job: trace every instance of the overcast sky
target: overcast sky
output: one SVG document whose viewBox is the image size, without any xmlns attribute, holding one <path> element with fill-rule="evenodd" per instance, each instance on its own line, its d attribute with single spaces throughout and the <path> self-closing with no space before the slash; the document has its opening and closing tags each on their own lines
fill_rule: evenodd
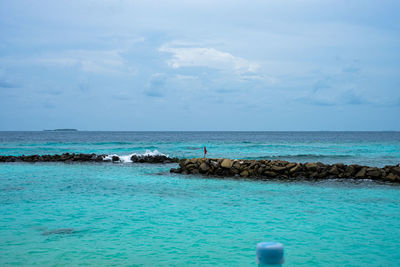
<svg viewBox="0 0 400 267">
<path fill-rule="evenodd" d="M 1 0 L 0 5 L 0 130 L 37 130 L 59 128 L 77 128 L 81 130 L 400 130 L 400 1 L 337 0 L 217 1 L 135 1 L 113 0 L 45 1 Z"/>
</svg>

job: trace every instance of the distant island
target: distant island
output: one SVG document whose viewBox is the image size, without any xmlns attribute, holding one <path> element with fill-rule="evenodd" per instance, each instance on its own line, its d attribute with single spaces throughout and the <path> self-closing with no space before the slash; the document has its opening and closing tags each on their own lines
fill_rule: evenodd
<svg viewBox="0 0 400 267">
<path fill-rule="evenodd" d="M 53 131 L 60 132 L 70 132 L 79 131 L 76 129 L 55 129 L 51 130 L 42 130 L 47 132 L 51 131 L 52 133 Z"/>
</svg>

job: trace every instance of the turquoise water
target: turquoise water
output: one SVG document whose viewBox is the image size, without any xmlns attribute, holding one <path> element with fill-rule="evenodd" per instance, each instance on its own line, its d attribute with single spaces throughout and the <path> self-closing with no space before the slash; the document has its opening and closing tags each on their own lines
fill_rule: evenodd
<svg viewBox="0 0 400 267">
<path fill-rule="evenodd" d="M 7 163 L 0 165 L 0 265 L 27 265 L 31 266 L 68 265 L 194 266 L 255 266 L 255 245 L 261 241 L 275 240 L 285 244 L 286 266 L 400 266 L 399 242 L 400 238 L 400 185 L 378 184 L 371 181 L 349 181 L 331 180 L 320 182 L 307 182 L 253 181 L 229 179 L 218 179 L 170 174 L 169 169 L 176 165 L 120 164 Z M 64 138 L 65 142 L 41 140 L 26 133 L 19 137 L 12 133 L 2 134 L 0 154 L 19 154 L 30 154 L 34 151 L 78 151 L 113 153 L 143 151 L 148 148 L 175 156 L 173 137 L 178 147 L 188 147 L 182 154 L 192 155 L 200 152 L 193 145 L 205 143 L 221 150 L 211 152 L 216 154 L 224 152 L 234 155 L 230 148 L 252 157 L 264 154 L 263 149 L 244 150 L 243 147 L 257 144 L 282 145 L 282 140 L 261 141 L 262 137 L 250 137 L 245 141 L 234 135 L 224 143 L 210 133 L 211 138 L 188 137 L 186 132 L 151 145 L 154 136 L 126 138 L 125 142 L 109 133 L 108 141 L 104 136 Z M 378 146 L 379 140 L 357 136 L 358 142 L 347 139 L 333 141 L 323 133 L 319 133 L 320 145 L 313 140 L 317 134 L 311 138 L 287 137 L 285 142 L 289 147 L 303 146 L 311 152 L 300 151 L 302 155 L 322 154 L 325 161 L 334 161 L 336 157 L 311 148 L 320 147 L 341 146 L 350 153 L 338 153 L 343 160 L 363 162 L 373 159 L 372 149 Z M 398 134 L 388 133 L 391 137 L 382 138 L 381 146 L 376 153 L 376 166 L 398 158 Z M 294 150 L 280 148 L 285 155 L 295 155 Z M 354 156 L 360 147 L 367 147 L 359 157 Z M 70 229 L 59 234 L 50 232 L 58 229 Z"/>
<path fill-rule="evenodd" d="M 343 162 L 348 164 L 355 163 L 373 166 L 381 166 L 400 163 L 400 132 L 0 132 L 0 154 L 5 155 L 51 154 L 71 152 L 127 155 L 133 153 L 142 153 L 148 150 L 157 150 L 165 154 L 178 157 L 202 157 L 203 145 L 207 146 L 209 157 L 222 157 L 256 159 L 260 158 L 269 159 L 283 159 L 291 161 L 321 161 L 327 163 Z"/>
</svg>

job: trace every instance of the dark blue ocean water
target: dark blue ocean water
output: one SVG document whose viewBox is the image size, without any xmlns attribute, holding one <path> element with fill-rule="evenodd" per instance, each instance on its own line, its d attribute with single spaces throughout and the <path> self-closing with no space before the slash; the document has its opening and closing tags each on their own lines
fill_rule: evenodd
<svg viewBox="0 0 400 267">
<path fill-rule="evenodd" d="M 286 266 L 400 266 L 399 242 L 400 238 L 400 187 L 396 185 L 363 181 L 330 180 L 318 182 L 249 181 L 245 180 L 204 178 L 196 175 L 187 176 L 168 173 L 173 164 L 158 165 L 123 163 L 91 163 L 83 164 L 45 163 L 1 163 L 0 168 L 0 265 L 52 266 L 58 265 L 201 266 L 255 266 L 255 245 L 261 241 L 275 240 L 285 244 Z M 0 155 L 51 154 L 69 152 L 81 152 L 125 155 L 149 152 L 181 157 L 201 157 L 203 145 L 207 146 L 210 157 L 285 159 L 295 161 L 311 161 L 355 163 L 377 166 L 400 163 L 400 133 L 396 132 L 0 132 Z"/>
</svg>

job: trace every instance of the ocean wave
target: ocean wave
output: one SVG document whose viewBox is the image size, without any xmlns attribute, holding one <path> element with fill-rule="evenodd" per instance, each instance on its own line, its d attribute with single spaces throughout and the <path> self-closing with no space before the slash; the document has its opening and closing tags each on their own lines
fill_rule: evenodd
<svg viewBox="0 0 400 267">
<path fill-rule="evenodd" d="M 142 157 L 147 156 L 167 156 L 168 158 L 168 155 L 162 153 L 157 150 L 152 150 L 154 151 L 148 150 L 147 150 L 143 153 L 134 153 L 126 155 L 122 155 L 112 154 L 106 155 L 103 160 L 105 161 L 112 160 L 113 155 L 114 156 L 118 156 L 120 160 L 120 162 L 125 163 L 127 163 L 132 162 L 131 157 L 134 156 Z"/>
<path fill-rule="evenodd" d="M 95 145 L 125 145 L 132 144 L 132 142 L 118 141 L 114 141 L 110 142 L 93 142 L 88 144 Z"/>
</svg>

